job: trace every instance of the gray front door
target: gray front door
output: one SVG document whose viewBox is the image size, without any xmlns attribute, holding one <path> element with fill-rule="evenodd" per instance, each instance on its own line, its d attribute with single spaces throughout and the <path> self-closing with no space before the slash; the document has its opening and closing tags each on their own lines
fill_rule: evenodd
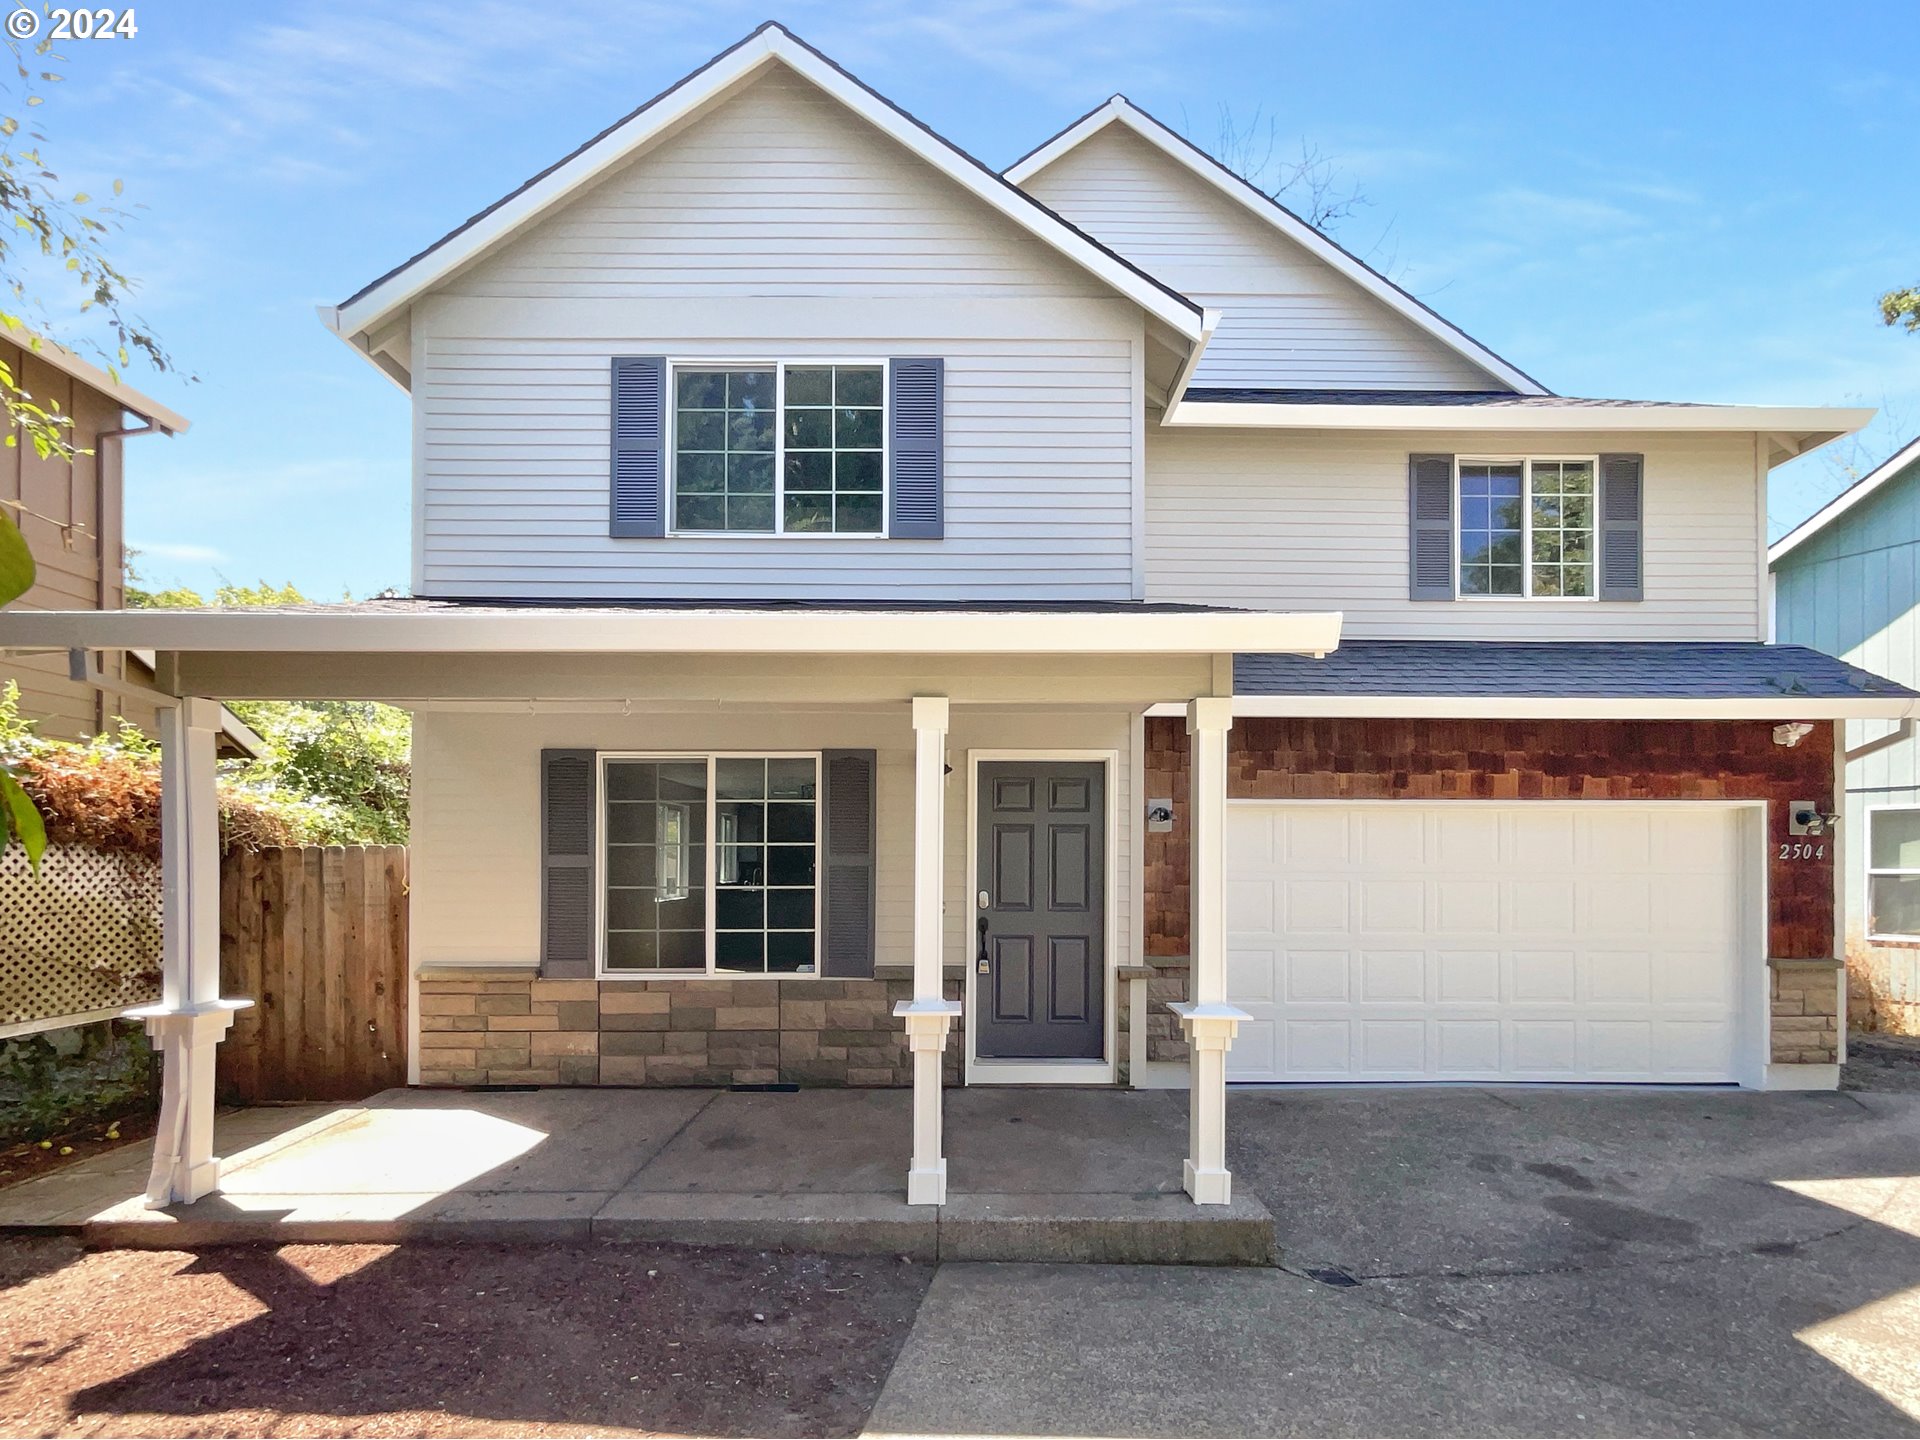
<svg viewBox="0 0 1920 1440">
<path fill-rule="evenodd" d="M 978 870 L 973 925 L 976 1055 L 983 1059 L 1102 1058 L 1104 1054 L 1105 944 L 1105 775 L 1103 762 L 981 762 L 978 773 Z"/>
</svg>

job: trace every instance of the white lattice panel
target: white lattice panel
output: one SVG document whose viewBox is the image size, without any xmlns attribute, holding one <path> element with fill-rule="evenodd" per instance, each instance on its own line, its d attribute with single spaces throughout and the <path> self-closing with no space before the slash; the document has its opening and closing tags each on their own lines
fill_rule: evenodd
<svg viewBox="0 0 1920 1440">
<path fill-rule="evenodd" d="M 36 878 L 17 842 L 0 853 L 0 1036 L 47 1029 L 158 1000 L 162 946 L 160 870 L 157 862 L 143 857 L 103 853 L 77 846 L 50 847 Z"/>
</svg>

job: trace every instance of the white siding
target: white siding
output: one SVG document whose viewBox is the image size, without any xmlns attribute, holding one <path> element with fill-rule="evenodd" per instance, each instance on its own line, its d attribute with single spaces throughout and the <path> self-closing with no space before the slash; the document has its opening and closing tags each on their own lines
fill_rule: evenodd
<svg viewBox="0 0 1920 1440">
<path fill-rule="evenodd" d="M 1752 640 L 1763 638 L 1759 560 L 1764 514 L 1751 437 L 1646 435 L 1403 434 L 1155 429 L 1148 434 L 1147 598 L 1285 610 L 1342 609 L 1346 638 Z M 1414 603 L 1408 599 L 1408 457 L 1411 453 L 1594 454 L 1603 451 L 1645 454 L 1645 599 L 1639 602 L 1495 600 Z"/>
<path fill-rule="evenodd" d="M 1119 125 L 1113 123 L 1029 179 L 1023 189 L 1178 291 L 1223 312 L 1223 320 L 1192 382 L 1198 386 L 1400 389 L 1509 389 L 1301 247 Z"/>
<path fill-rule="evenodd" d="M 539 751 L 548 747 L 641 750 L 871 748 L 877 751 L 877 960 L 882 965 L 910 965 L 914 752 L 907 706 L 892 714 L 803 712 L 610 716 L 555 713 L 528 715 L 420 713 L 414 730 L 411 856 L 411 945 L 416 967 L 438 964 L 531 964 L 539 961 Z M 946 959 L 956 965 L 967 959 L 973 888 L 966 873 L 967 835 L 965 756 L 969 748 L 1098 748 L 1118 751 L 1118 924 L 1109 944 L 1109 965 L 1131 964 L 1136 926 L 1131 817 L 1136 809 L 1129 769 L 1131 719 L 1126 711 L 995 714 L 955 708 L 949 741 L 954 773 L 948 789 L 946 848 Z"/>
<path fill-rule="evenodd" d="M 450 283 L 414 312 L 418 537 L 416 588 L 430 595 L 868 598 L 1126 598 L 1134 592 L 1131 505 L 1138 481 L 1136 369 L 1144 343 L 1141 314 L 787 72 L 775 70 Z M 609 359 L 617 354 L 744 358 L 945 356 L 946 538 L 940 542 L 704 537 L 612 541 L 607 533 Z"/>
</svg>

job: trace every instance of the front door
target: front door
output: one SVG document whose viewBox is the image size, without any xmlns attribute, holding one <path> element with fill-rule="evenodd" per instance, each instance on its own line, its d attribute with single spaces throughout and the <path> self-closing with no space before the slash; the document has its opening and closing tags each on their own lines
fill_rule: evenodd
<svg viewBox="0 0 1920 1440">
<path fill-rule="evenodd" d="M 977 896 L 973 918 L 976 1056 L 982 1059 L 1100 1059 L 1104 1057 L 1106 830 L 1104 761 L 983 761 L 978 768 Z"/>
</svg>

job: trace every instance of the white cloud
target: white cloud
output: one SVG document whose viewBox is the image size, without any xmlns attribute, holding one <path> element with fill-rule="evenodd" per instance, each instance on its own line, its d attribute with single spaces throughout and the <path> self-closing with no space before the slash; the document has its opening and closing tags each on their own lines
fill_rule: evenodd
<svg viewBox="0 0 1920 1440">
<path fill-rule="evenodd" d="M 220 564 L 228 559 L 226 553 L 214 547 L 199 544 L 131 539 L 127 542 L 130 549 L 140 556 L 186 564 Z"/>
</svg>

